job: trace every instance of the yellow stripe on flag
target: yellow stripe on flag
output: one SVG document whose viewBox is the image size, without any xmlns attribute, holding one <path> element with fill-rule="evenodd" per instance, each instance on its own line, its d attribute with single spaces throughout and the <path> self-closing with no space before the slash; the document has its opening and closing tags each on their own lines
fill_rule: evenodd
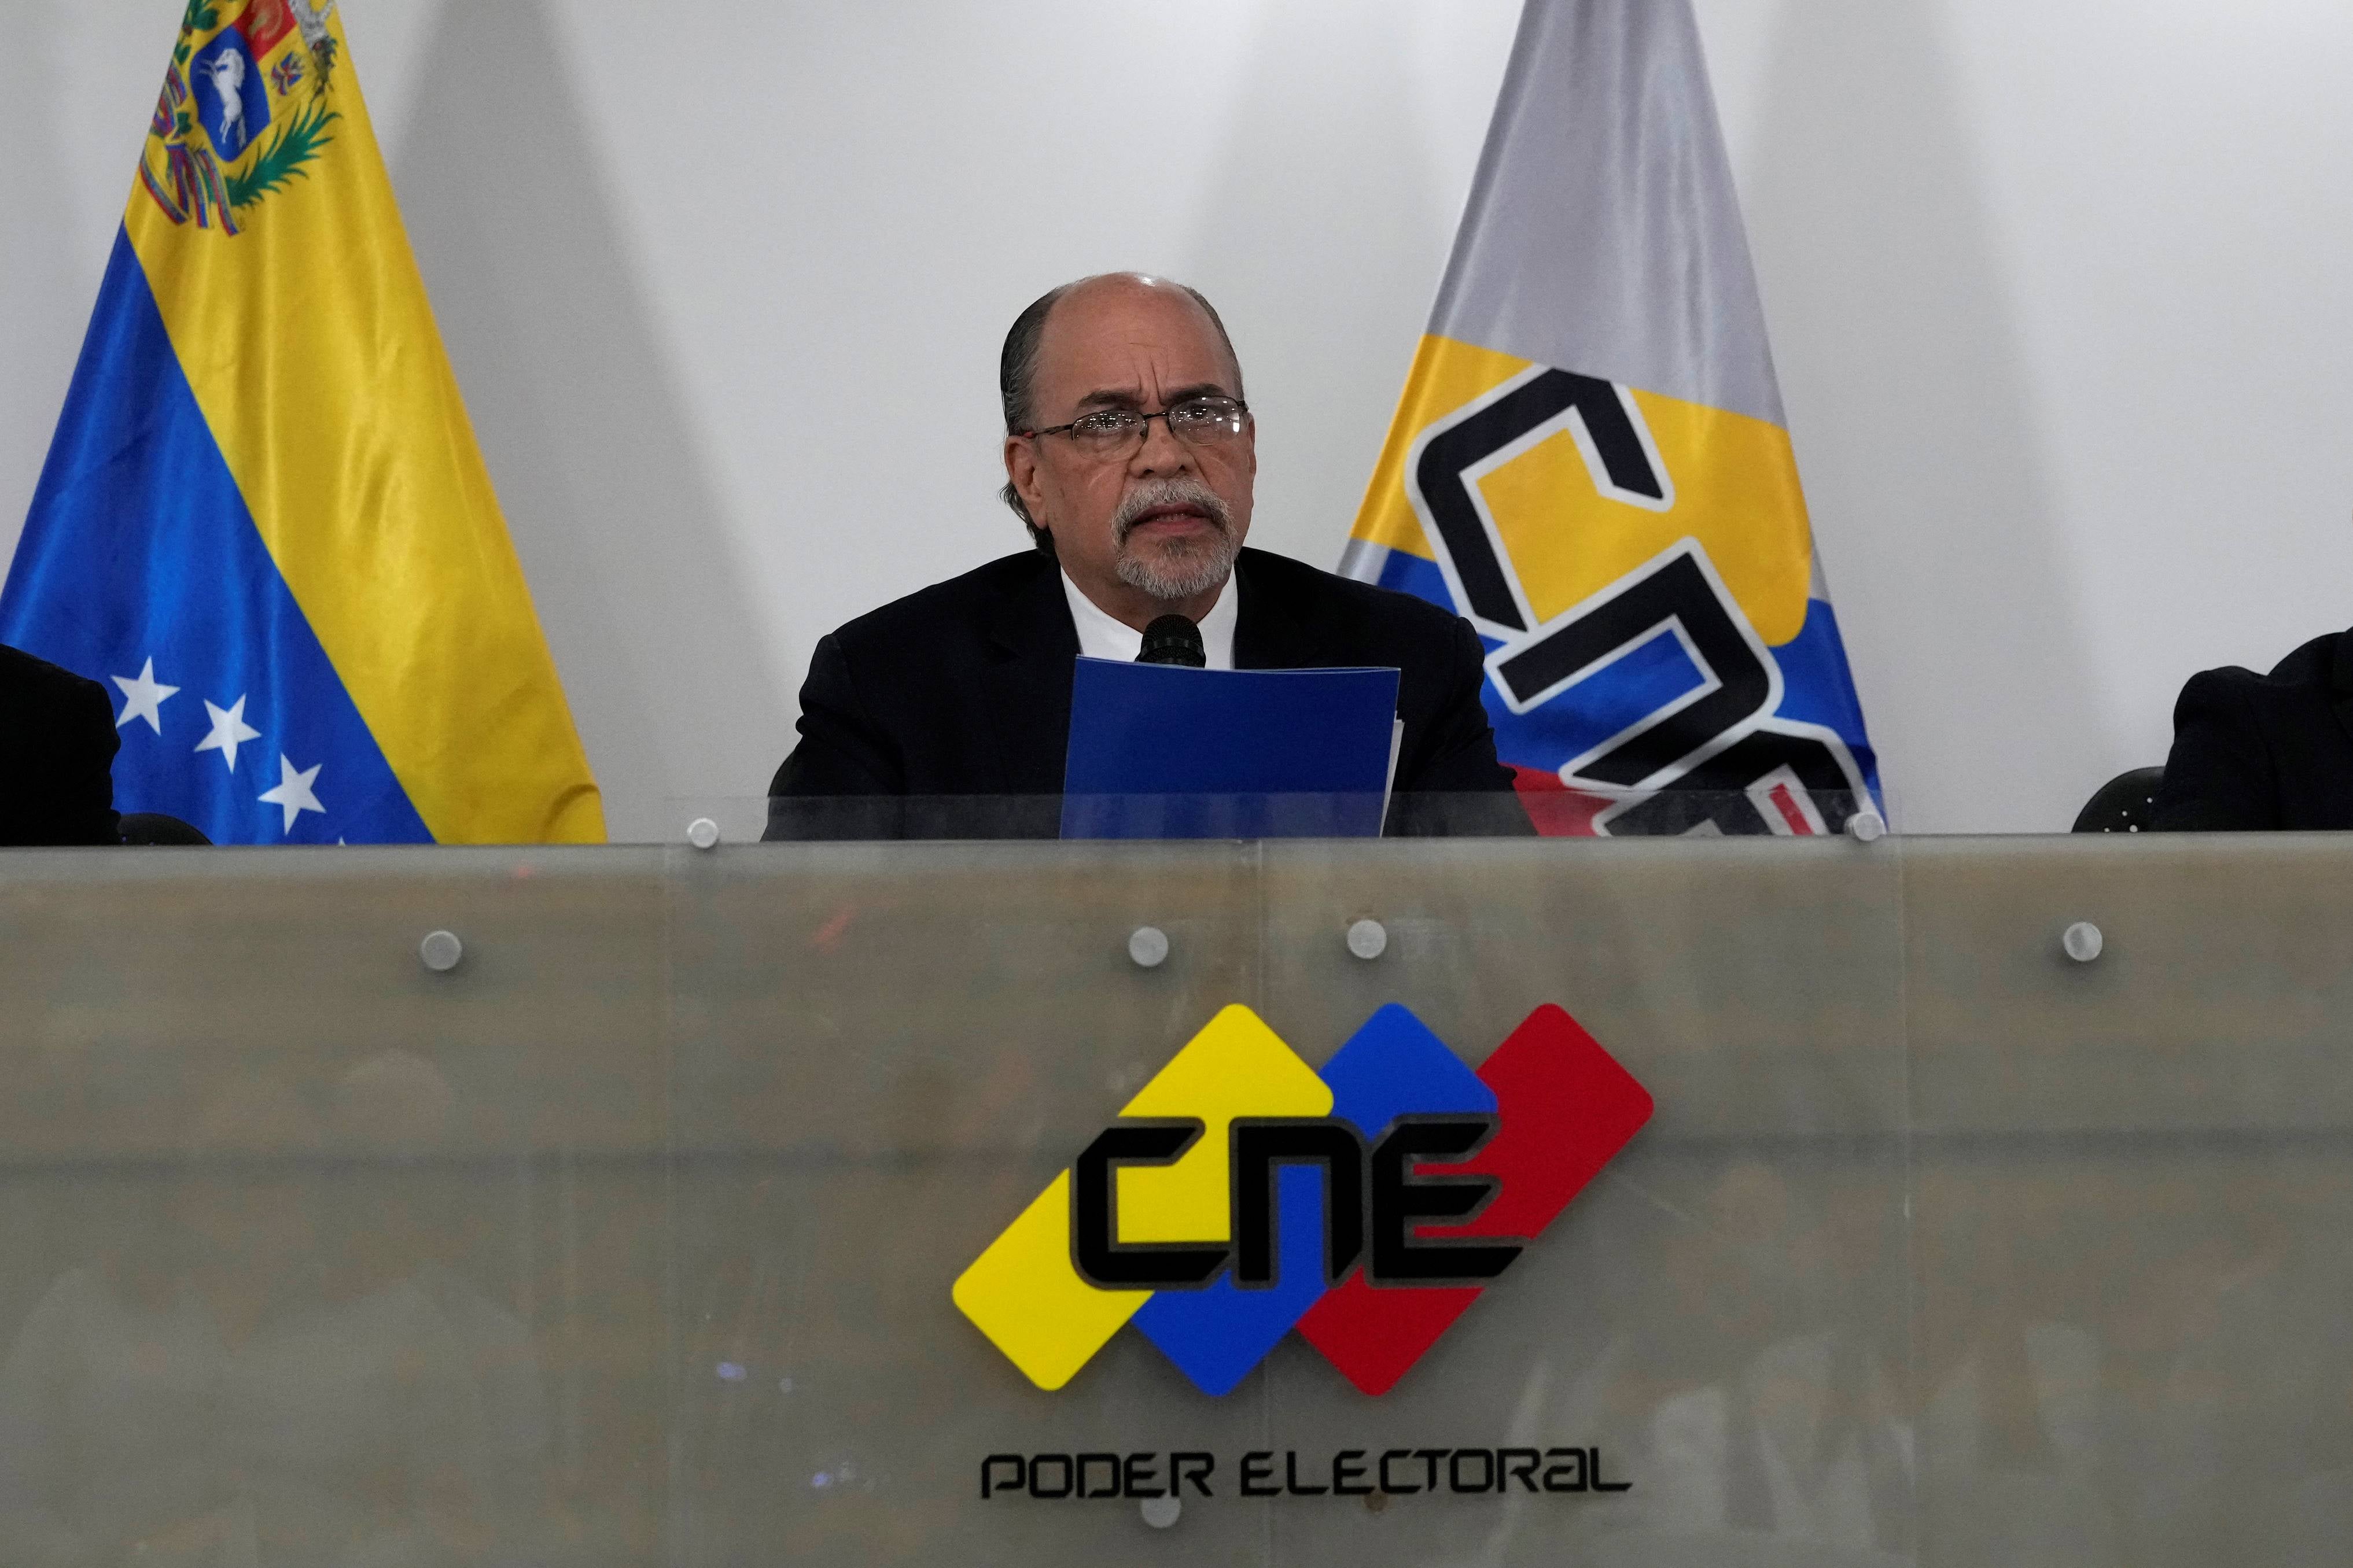
<svg viewBox="0 0 2353 1568">
<path fill-rule="evenodd" d="M 439 842 L 601 841 L 602 806 L 432 314 L 341 32 L 331 12 L 332 75 L 324 86 L 299 32 L 286 31 L 256 62 L 280 98 L 272 131 L 283 133 L 311 93 L 332 112 L 314 156 L 236 215 L 237 231 L 174 221 L 138 183 L 123 217 L 182 368 L 269 551 L 417 814 Z M 233 170 L 250 174 L 274 143 L 259 138 Z"/>
<path fill-rule="evenodd" d="M 1657 511 L 1601 494 L 1572 436 L 1560 431 L 1480 478 L 1477 486 L 1540 623 L 1588 598 L 1686 537 L 1697 539 L 1767 644 L 1778 645 L 1794 637 L 1804 624 L 1810 577 L 1810 534 L 1792 447 L 1785 431 L 1765 421 L 1636 389 L 1632 393 L 1675 489 L 1672 507 Z M 1354 532 L 1354 538 L 1435 560 L 1407 488 L 1406 464 L 1421 432 L 1530 368 L 1530 361 L 1433 335 L 1423 337 Z"/>
</svg>

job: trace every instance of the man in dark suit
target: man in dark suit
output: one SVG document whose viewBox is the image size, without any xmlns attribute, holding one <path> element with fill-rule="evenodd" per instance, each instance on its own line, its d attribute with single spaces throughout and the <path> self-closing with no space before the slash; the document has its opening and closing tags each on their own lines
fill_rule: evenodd
<svg viewBox="0 0 2353 1568">
<path fill-rule="evenodd" d="M 120 743 L 112 703 L 100 685 L 15 648 L 0 646 L 0 735 L 7 738 L 0 771 L 0 847 L 111 845 L 120 843 L 117 815 L 112 806 L 111 763 Z"/>
<path fill-rule="evenodd" d="M 2186 684 L 2175 709 L 2176 736 L 2152 810 L 2152 826 L 2160 830 L 2353 829 L 2353 632 L 2326 635 L 2301 646 L 2263 677 L 2236 666 L 2200 672 Z"/>
<path fill-rule="evenodd" d="M 1496 804 L 1486 822 L 1526 832 L 1482 704 L 1482 647 L 1467 623 L 1421 601 L 1243 547 L 1251 518 L 1255 434 L 1235 355 L 1217 314 L 1196 291 L 1155 279 L 1119 273 L 1068 284 L 1034 302 L 1008 332 L 1000 365 L 1008 500 L 1036 545 L 853 620 L 818 643 L 801 697 L 800 741 L 771 784 L 770 837 L 902 831 L 1053 836 L 1068 740 L 1074 661 L 1079 655 L 1134 660 L 1146 625 L 1173 613 L 1198 624 L 1212 669 L 1390 665 L 1401 669 L 1398 705 L 1404 726 L 1393 788 L 1400 797 L 1485 793 Z M 818 800 L 993 796 L 942 816 L 910 820 L 885 808 L 815 806 Z M 1392 814 L 1392 829 L 1443 826 L 1428 808 Z"/>
</svg>

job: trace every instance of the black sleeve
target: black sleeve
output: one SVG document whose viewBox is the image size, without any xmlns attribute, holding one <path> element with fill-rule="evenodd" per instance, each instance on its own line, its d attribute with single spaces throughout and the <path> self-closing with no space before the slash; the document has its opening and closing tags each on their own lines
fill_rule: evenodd
<svg viewBox="0 0 2353 1568">
<path fill-rule="evenodd" d="M 103 688 L 92 681 L 76 679 L 65 703 L 69 720 L 64 728 L 69 742 L 60 749 L 65 766 L 60 775 L 56 816 L 59 843 L 93 846 L 120 844 L 119 816 L 114 807 L 111 769 L 121 744 L 112 705 Z"/>
<path fill-rule="evenodd" d="M 2174 709 L 2175 737 L 2152 811 L 2151 826 L 2167 831 L 2268 830 L 2281 826 L 2275 764 L 2247 693 L 2254 677 L 2237 668 L 2201 671 L 2188 681 Z"/>
<path fill-rule="evenodd" d="M 860 701 L 846 655 L 837 637 L 829 634 L 817 647 L 800 695 L 799 742 L 779 767 L 772 782 L 765 839 L 896 837 L 895 799 L 903 790 L 904 768 L 895 743 Z"/>
<path fill-rule="evenodd" d="M 1512 789 L 1514 776 L 1497 759 L 1493 731 L 1482 700 L 1485 671 L 1482 646 L 1469 624 L 1458 617 L 1453 621 L 1440 701 L 1434 714 L 1421 756 L 1408 780 L 1406 763 L 1401 760 L 1398 788 L 1421 792 L 1489 792 Z"/>
<path fill-rule="evenodd" d="M 1417 758 L 1400 758 L 1387 832 L 1397 837 L 1450 836 L 1518 837 L 1535 833 L 1517 798 L 1513 773 L 1498 761 L 1493 730 L 1481 697 L 1485 679 L 1483 648 L 1468 622 L 1457 617 L 1451 623 L 1440 700 Z"/>
</svg>

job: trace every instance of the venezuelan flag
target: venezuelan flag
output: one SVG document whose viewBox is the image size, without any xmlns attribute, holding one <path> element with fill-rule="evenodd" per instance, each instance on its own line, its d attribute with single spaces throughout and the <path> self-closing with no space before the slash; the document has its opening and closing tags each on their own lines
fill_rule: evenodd
<svg viewBox="0 0 2353 1568">
<path fill-rule="evenodd" d="M 0 604 L 0 639 L 116 686 L 122 694 L 115 795 L 121 809 L 175 814 L 222 843 L 595 841 L 605 837 L 601 805 L 442 344 L 330 0 L 189 0 L 82 353 Z"/>
<path fill-rule="evenodd" d="M 1340 570 L 1450 606 L 1471 620 L 1490 648 L 1485 699 L 1504 759 L 1546 831 L 1822 833 L 1877 803 L 1876 766 L 1813 541 L 1689 0 L 1527 0 L 1455 249 Z"/>
</svg>

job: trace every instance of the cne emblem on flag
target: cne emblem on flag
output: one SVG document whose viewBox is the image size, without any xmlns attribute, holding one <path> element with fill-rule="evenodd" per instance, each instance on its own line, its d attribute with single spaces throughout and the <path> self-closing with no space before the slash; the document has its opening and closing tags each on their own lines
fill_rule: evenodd
<svg viewBox="0 0 2353 1568">
<path fill-rule="evenodd" d="M 596 840 L 604 837 L 601 804 L 427 302 L 342 36 L 333 0 L 188 0 L 84 346 L 0 601 L 0 638 L 120 689 L 117 806 L 184 817 L 219 843 Z"/>
<path fill-rule="evenodd" d="M 1553 833 L 1832 833 L 1877 797 L 1875 765 L 1820 570 L 1688 0 L 1528 0 L 1454 253 L 1341 570 L 1448 605 L 1469 619 L 1489 649 L 1484 699 L 1505 761 L 1541 828 Z"/>
</svg>

